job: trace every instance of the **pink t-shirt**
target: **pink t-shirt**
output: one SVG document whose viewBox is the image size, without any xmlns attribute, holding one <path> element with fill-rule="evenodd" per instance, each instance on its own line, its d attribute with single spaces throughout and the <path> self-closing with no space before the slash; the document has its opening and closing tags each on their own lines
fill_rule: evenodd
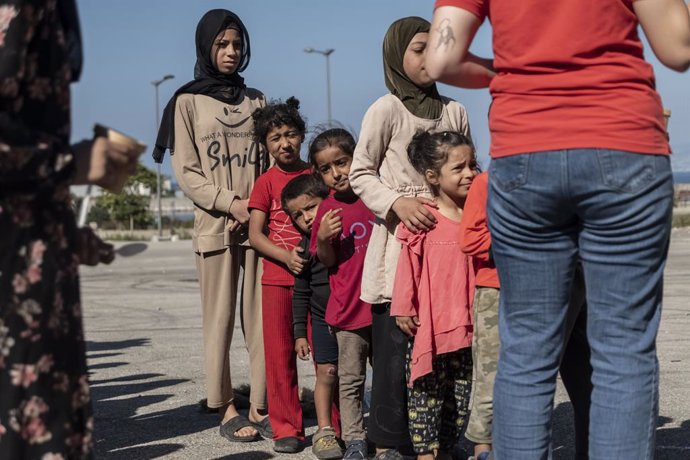
<svg viewBox="0 0 690 460">
<path fill-rule="evenodd" d="M 328 210 L 340 208 L 341 212 L 343 230 L 339 236 L 334 242 L 334 247 L 337 257 L 337 265 L 329 269 L 329 281 L 331 292 L 327 306 L 325 319 L 328 324 L 336 328 L 344 330 L 354 330 L 369 326 L 372 322 L 371 305 L 360 299 L 362 275 L 365 256 L 375 217 L 359 198 L 350 203 L 338 200 L 334 196 L 330 196 L 321 203 L 313 225 L 310 246 L 310 251 L 315 255 L 317 248 L 317 235 L 322 217 Z"/>
<path fill-rule="evenodd" d="M 437 219 L 437 225 L 428 232 L 412 233 L 401 223 L 397 229 L 396 237 L 403 245 L 396 272 L 391 307 L 391 316 L 417 316 L 420 322 L 415 338 L 412 354 L 409 386 L 416 379 L 432 372 L 432 361 L 434 356 L 471 347 L 473 331 L 471 309 L 474 292 L 474 274 L 470 257 L 462 253 L 460 223 L 451 220 L 444 216 L 435 208 L 427 207 Z"/>
<path fill-rule="evenodd" d="M 293 225 L 291 219 L 282 209 L 280 203 L 280 196 L 283 189 L 290 180 L 302 174 L 306 174 L 310 172 L 309 168 L 293 172 L 286 172 L 274 165 L 256 180 L 248 204 L 249 209 L 257 209 L 267 214 L 268 238 L 276 245 L 291 251 L 301 241 L 301 234 Z M 286 266 L 268 258 L 263 258 L 263 272 L 261 283 L 267 285 L 294 286 L 294 277 Z"/>
</svg>

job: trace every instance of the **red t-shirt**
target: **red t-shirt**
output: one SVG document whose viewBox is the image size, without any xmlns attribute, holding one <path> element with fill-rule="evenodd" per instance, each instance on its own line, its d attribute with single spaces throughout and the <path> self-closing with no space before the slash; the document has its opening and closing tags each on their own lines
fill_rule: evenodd
<svg viewBox="0 0 690 460">
<path fill-rule="evenodd" d="M 490 259 L 489 250 L 491 246 L 491 237 L 488 226 L 487 215 L 488 173 L 484 172 L 474 178 L 466 200 L 460 224 L 461 240 L 461 249 L 467 255 L 472 256 L 472 261 L 475 274 L 475 282 L 476 286 L 500 288 L 496 265 Z"/>
<path fill-rule="evenodd" d="M 493 29 L 494 64 L 497 74 L 489 86 L 493 99 L 489 119 L 491 134 L 491 153 L 494 158 L 529 152 L 581 148 L 600 148 L 650 154 L 670 154 L 660 97 L 656 91 L 653 69 L 644 59 L 643 48 L 637 32 L 638 22 L 632 7 L 632 0 L 436 0 L 436 7 L 453 6 L 469 11 L 480 19 L 489 18 Z"/>
<path fill-rule="evenodd" d="M 333 195 L 324 200 L 320 205 L 312 227 L 310 250 L 315 255 L 317 248 L 317 235 L 322 217 L 328 210 L 340 208 L 342 219 L 342 232 L 334 242 L 334 246 L 337 257 L 337 265 L 329 269 L 329 281 L 331 292 L 327 306 L 325 319 L 328 324 L 341 330 L 356 330 L 372 324 L 371 304 L 360 300 L 363 267 L 366 251 L 373 227 L 375 217 L 360 199 L 350 203 L 337 200 Z"/>
<path fill-rule="evenodd" d="M 248 208 L 260 210 L 267 214 L 268 224 L 268 237 L 271 242 L 280 247 L 291 250 L 300 242 L 301 236 L 298 230 L 294 227 L 290 218 L 281 208 L 280 197 L 282 190 L 289 181 L 298 175 L 310 173 L 309 168 L 293 172 L 286 172 L 274 165 L 256 180 L 248 204 Z M 294 286 L 294 276 L 285 265 L 268 258 L 263 258 L 263 273 L 261 283 L 267 285 Z"/>
</svg>

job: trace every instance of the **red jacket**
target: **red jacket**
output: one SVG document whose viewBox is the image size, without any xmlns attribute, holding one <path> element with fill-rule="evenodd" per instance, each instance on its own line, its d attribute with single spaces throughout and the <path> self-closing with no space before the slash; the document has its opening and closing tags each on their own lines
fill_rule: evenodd
<svg viewBox="0 0 690 460">
<path fill-rule="evenodd" d="M 465 205 L 461 222 L 462 241 L 461 248 L 464 253 L 471 256 L 476 276 L 475 280 L 476 286 L 500 288 L 497 270 L 489 255 L 489 251 L 491 244 L 491 236 L 489 232 L 486 209 L 488 190 L 488 173 L 484 172 L 475 177 L 469 192 Z"/>
</svg>

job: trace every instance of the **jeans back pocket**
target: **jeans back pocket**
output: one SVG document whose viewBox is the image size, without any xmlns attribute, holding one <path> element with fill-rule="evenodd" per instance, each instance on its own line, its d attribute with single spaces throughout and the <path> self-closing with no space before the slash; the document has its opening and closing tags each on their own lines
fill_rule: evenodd
<svg viewBox="0 0 690 460">
<path fill-rule="evenodd" d="M 657 155 L 633 153 L 629 152 L 614 150 L 597 150 L 596 153 L 601 170 L 602 181 L 605 186 L 618 191 L 628 193 L 633 193 L 643 188 L 651 183 L 655 179 Z"/>
<path fill-rule="evenodd" d="M 509 192 L 518 188 L 526 183 L 528 179 L 528 171 L 530 154 L 520 154 L 492 159 L 489 169 L 489 179 L 499 188 L 504 192 Z"/>
</svg>

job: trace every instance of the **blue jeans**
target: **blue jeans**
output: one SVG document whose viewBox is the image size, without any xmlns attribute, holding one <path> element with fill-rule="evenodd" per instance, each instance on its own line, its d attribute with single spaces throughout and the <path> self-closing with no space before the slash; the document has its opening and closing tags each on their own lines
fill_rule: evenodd
<svg viewBox="0 0 690 460">
<path fill-rule="evenodd" d="M 673 190 L 669 157 L 608 150 L 582 149 L 521 154 L 492 160 L 489 171 L 490 182 L 488 219 L 492 236 L 492 249 L 501 282 L 499 325 L 501 349 L 494 394 L 494 445 L 497 460 L 531 460 L 548 458 L 556 377 L 565 341 L 567 309 L 576 262 L 580 258 L 585 276 L 587 308 L 587 336 L 591 347 L 592 385 L 589 437 L 589 459 L 653 459 L 658 402 L 658 363 L 656 353 L 656 336 L 660 319 L 663 273 L 669 242 Z"/>
</svg>

